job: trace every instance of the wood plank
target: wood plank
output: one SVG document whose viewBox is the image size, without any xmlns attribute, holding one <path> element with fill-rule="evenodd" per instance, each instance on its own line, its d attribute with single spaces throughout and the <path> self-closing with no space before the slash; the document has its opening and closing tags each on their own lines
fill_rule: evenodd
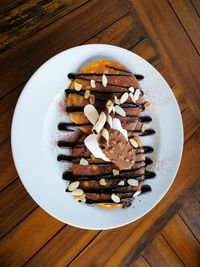
<svg viewBox="0 0 200 267">
<path fill-rule="evenodd" d="M 188 190 L 192 190 L 199 178 L 200 167 L 199 163 L 200 155 L 197 156 L 192 149 L 194 137 L 193 136 L 185 145 L 181 164 L 176 178 L 169 191 L 156 207 L 142 218 L 133 223 L 118 229 L 101 232 L 96 239 L 94 239 L 84 251 L 74 260 L 70 266 L 77 266 L 81 264 L 81 266 L 86 266 L 94 264 L 98 266 L 122 266 L 131 265 L 135 259 L 136 259 L 146 246 L 163 227 L 167 222 L 177 211 L 180 208 L 182 200 L 188 194 Z M 107 246 L 107 244 L 112 244 L 112 246 Z M 200 146 L 200 138 L 198 144 Z M 115 242 L 111 241 L 115 240 Z"/>
<path fill-rule="evenodd" d="M 174 85 L 171 89 L 173 92 L 175 96 L 178 103 L 179 107 L 181 111 L 181 112 L 188 107 L 188 105 L 182 91 L 180 87 L 176 85 Z"/>
<path fill-rule="evenodd" d="M 195 195 L 199 202 L 200 202 L 200 187 L 199 185 L 197 189 L 196 187 L 195 194 Z"/>
<path fill-rule="evenodd" d="M 128 15 L 122 18 L 103 31 L 96 35 L 84 44 L 101 43 L 106 44 L 115 45 L 128 49 L 129 49 L 137 43 L 144 39 L 146 35 L 145 34 L 145 33 L 140 27 L 135 19 L 132 15 L 133 14 L 128 14 Z"/>
<path fill-rule="evenodd" d="M 137 260 L 133 265 L 133 267 L 150 267 L 150 266 L 143 256 L 140 256 Z"/>
<path fill-rule="evenodd" d="M 146 0 L 141 1 L 137 0 L 130 0 L 135 10 L 144 26 L 154 42 L 157 48 L 162 60 L 175 76 L 177 84 L 182 86 L 180 87 L 184 89 L 185 94 L 187 95 L 187 99 L 198 121 L 200 117 L 200 93 L 199 95 L 200 81 L 199 75 L 200 63 L 199 56 L 197 52 L 172 9 L 167 1 L 168 0 L 158 1 L 154 0 L 150 1 Z"/>
<path fill-rule="evenodd" d="M 150 62 L 152 62 L 156 59 L 158 58 L 158 54 L 154 48 L 151 42 L 148 38 L 145 38 L 144 40 L 139 43 L 135 46 L 130 49 L 132 51 L 145 59 Z"/>
<path fill-rule="evenodd" d="M 80 0 L 74 1 L 70 0 L 64 1 L 21 1 L 19 0 L 10 2 L 6 1 L 0 6 L 1 24 L 0 28 L 1 30 L 1 38 L 0 53 L 6 50 L 17 43 L 31 35 L 42 28 L 56 20 L 60 17 L 68 13 L 88 1 L 89 0 Z"/>
<path fill-rule="evenodd" d="M 0 190 L 1 190 L 7 186 L 10 183 L 17 178 L 18 175 L 17 174 L 16 168 L 15 168 L 12 156 L 10 141 L 8 140 L 7 142 L 0 146 L 0 167 L 1 171 L 0 178 L 1 176 L 0 183 Z"/>
<path fill-rule="evenodd" d="M 199 16 L 200 16 L 200 1 L 198 0 L 191 0 L 192 3 L 194 8 L 195 8 L 196 11 Z"/>
<path fill-rule="evenodd" d="M 35 253 L 58 231 L 65 225 L 49 215 L 40 208 L 38 208 L 30 214 L 23 222 L 18 225 L 6 236 L 2 240 L 0 246 L 0 261 L 2 266 L 21 266 Z"/>
<path fill-rule="evenodd" d="M 200 245 L 187 227 L 181 218 L 177 213 L 176 215 L 166 226 L 163 230 L 162 233 L 164 237 L 179 257 L 186 266 L 197 267 L 199 266 L 200 260 Z"/>
<path fill-rule="evenodd" d="M 177 256 L 169 245 L 162 236 L 160 233 L 151 244 L 149 244 L 142 255 L 144 256 L 144 257 L 152 267 L 160 266 L 165 267 L 173 267 L 171 266 L 177 267 L 181 267 L 185 266 Z"/>
<path fill-rule="evenodd" d="M 1 99 L 0 100 L 0 130 L 1 128 L 0 137 L 0 143 L 1 143 L 10 137 L 11 128 L 12 118 L 15 106 L 18 98 L 24 86 L 20 86 L 14 90 Z"/>
<path fill-rule="evenodd" d="M 34 202 L 25 189 L 19 179 L 17 179 L 16 182 L 12 183 L 9 187 L 0 194 L 0 239 L 4 236 L 19 223 L 29 214 L 37 207 L 37 204 Z"/>
<path fill-rule="evenodd" d="M 197 199 L 194 194 L 190 194 L 186 199 L 179 213 L 181 217 L 187 226 L 199 242 L 200 244 L 200 203 Z M 199 182 L 199 186 L 200 188 L 200 184 Z"/>
<path fill-rule="evenodd" d="M 93 0 L 85 4 L 80 8 L 55 22 L 32 36 L 23 42 L 1 55 L 0 60 L 0 78 L 1 82 L 0 97 L 4 95 L 27 80 L 33 72 L 47 60 L 56 54 L 68 48 L 79 45 L 106 28 L 120 18 L 126 15 L 129 11 L 123 1 L 118 0 L 106 1 L 106 5 L 102 0 Z M 15 64 L 13 64 L 13 59 L 15 59 Z M 95 27 L 91 27 L 91 25 L 95 25 Z"/>
<path fill-rule="evenodd" d="M 98 235 L 99 231 L 93 231 L 85 230 L 77 228 L 70 226 L 65 226 L 57 235 L 46 244 L 44 248 L 43 248 L 30 259 L 24 266 L 44 266 L 48 263 L 52 266 L 64 266 L 68 265 L 79 252 L 94 238 Z"/>
<path fill-rule="evenodd" d="M 197 13 L 196 12 L 191 3 L 189 0 L 168 0 L 176 14 L 191 40 L 193 44 L 197 50 L 200 55 L 200 20 Z"/>
</svg>

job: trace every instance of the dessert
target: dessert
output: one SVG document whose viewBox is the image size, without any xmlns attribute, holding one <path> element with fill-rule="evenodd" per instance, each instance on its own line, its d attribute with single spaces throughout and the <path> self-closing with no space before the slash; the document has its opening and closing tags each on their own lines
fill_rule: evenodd
<svg viewBox="0 0 200 267">
<path fill-rule="evenodd" d="M 142 74 L 133 74 L 124 66 L 117 62 L 110 60 L 97 60 L 90 63 L 77 73 L 69 73 L 68 77 L 71 81 L 70 87 L 65 90 L 66 94 L 66 110 L 69 114 L 72 121 L 71 123 L 62 122 L 58 125 L 58 129 L 73 132 L 78 128 L 80 132 L 79 138 L 72 141 L 62 140 L 58 141 L 58 146 L 63 147 L 70 147 L 72 151 L 71 155 L 59 155 L 58 160 L 71 162 L 70 169 L 63 174 L 63 179 L 69 180 L 70 182 L 66 191 L 71 193 L 78 201 L 88 204 L 95 204 L 101 207 L 107 208 L 124 207 L 130 206 L 134 198 L 140 194 L 151 191 L 150 186 L 143 184 L 144 180 L 155 177 L 155 173 L 146 170 L 146 167 L 152 163 L 151 159 L 146 157 L 146 153 L 153 153 L 153 148 L 142 145 L 140 137 L 156 133 L 153 129 L 146 129 L 145 124 L 151 121 L 151 117 L 147 116 L 142 116 L 142 112 L 150 105 L 143 100 L 144 91 L 140 88 L 139 80 L 143 79 Z"/>
</svg>

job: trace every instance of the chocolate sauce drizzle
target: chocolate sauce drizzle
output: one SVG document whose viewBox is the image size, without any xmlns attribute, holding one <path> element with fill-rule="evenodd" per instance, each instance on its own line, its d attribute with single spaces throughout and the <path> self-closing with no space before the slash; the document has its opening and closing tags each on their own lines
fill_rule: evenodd
<svg viewBox="0 0 200 267">
<path fill-rule="evenodd" d="M 123 207 L 130 206 L 133 199 L 134 190 L 130 191 L 131 190 L 126 191 L 127 181 L 128 179 L 133 178 L 142 181 L 153 178 L 156 176 L 155 172 L 146 170 L 147 166 L 153 163 L 152 159 L 146 156 L 144 160 L 136 161 L 133 169 L 120 171 L 120 173 L 114 176 L 112 172 L 110 173 L 106 172 L 98 175 L 92 174 L 84 176 L 82 175 L 74 175 L 74 173 L 70 171 L 65 171 L 63 174 L 63 179 L 70 181 L 98 181 L 103 178 L 107 179 L 110 181 L 114 179 L 116 181 L 125 181 L 126 186 L 118 186 L 114 188 L 95 189 L 91 188 L 84 190 L 84 194 L 110 194 L 113 192 L 121 194 L 120 197 Z M 99 113 L 104 107 L 104 103 L 108 98 L 110 94 L 123 94 L 131 86 L 117 84 L 113 84 L 108 82 L 106 86 L 115 87 L 117 90 L 107 91 L 96 90 L 95 88 L 90 88 L 90 91 L 95 95 L 95 99 L 98 101 L 96 108 Z M 98 77 L 94 80 L 98 84 L 102 84 L 101 78 L 104 73 L 97 73 L 69 73 L 68 78 L 72 80 L 76 79 L 84 80 L 90 82 L 91 78 Z M 144 76 L 140 74 L 134 74 L 129 71 L 106 65 L 107 68 L 120 72 L 121 73 L 110 73 L 105 75 L 109 77 L 130 77 L 134 75 L 138 80 L 144 79 Z M 75 131 L 76 127 L 89 126 L 93 125 L 90 123 L 82 123 L 76 124 L 72 122 L 62 122 L 58 124 L 58 130 L 71 132 Z M 57 145 L 61 148 L 84 148 L 84 141 L 79 141 L 71 142 L 63 140 L 59 140 Z M 138 122 L 146 124 L 152 121 L 151 116 L 139 116 L 127 114 L 126 118 L 130 118 L 122 123 L 128 124 L 138 119 Z M 58 161 L 69 162 L 69 163 L 78 164 L 80 160 L 83 156 L 79 155 L 77 156 L 61 154 L 57 158 Z M 89 165 L 115 166 L 112 162 L 97 161 L 93 162 L 90 155 L 84 155 L 84 159 L 88 159 Z M 153 153 L 154 149 L 150 145 L 136 148 L 136 155 Z M 137 108 L 144 110 L 145 108 L 144 103 L 140 104 L 134 103 L 125 103 L 121 105 L 124 110 Z M 142 132 L 139 128 L 134 130 L 128 130 L 129 133 L 138 133 L 139 136 L 145 136 L 155 134 L 154 129 L 147 129 Z M 67 112 L 72 113 L 83 112 L 84 107 L 80 106 L 68 106 L 66 109 Z M 65 90 L 66 96 L 73 94 L 84 96 L 84 89 L 79 91 L 69 88 Z M 86 198 L 86 204 L 103 203 L 112 203 L 112 200 L 101 201 L 88 199 Z M 151 191 L 151 187 L 148 185 L 141 185 L 141 194 Z M 140 89 L 142 95 L 145 93 Z"/>
</svg>

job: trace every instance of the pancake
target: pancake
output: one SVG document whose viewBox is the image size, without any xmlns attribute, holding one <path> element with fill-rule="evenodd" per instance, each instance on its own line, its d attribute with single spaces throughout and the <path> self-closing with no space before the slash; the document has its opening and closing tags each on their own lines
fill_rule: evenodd
<svg viewBox="0 0 200 267">
<path fill-rule="evenodd" d="M 64 130 L 73 131 L 74 127 L 78 127 L 83 136 L 72 144 L 72 155 L 60 155 L 57 160 L 65 160 L 71 162 L 70 169 L 63 174 L 63 178 L 71 182 L 65 191 L 70 192 L 75 196 L 76 200 L 90 204 L 94 204 L 102 208 L 117 208 L 130 206 L 133 200 L 137 195 L 152 190 L 147 185 L 143 186 L 143 181 L 148 177 L 153 178 L 155 173 L 147 172 L 146 167 L 153 162 L 144 156 L 147 150 L 143 147 L 141 142 L 137 136 L 145 134 L 144 122 L 151 121 L 150 117 L 146 116 L 140 116 L 146 105 L 143 99 L 143 92 L 137 79 L 142 79 L 142 75 L 135 75 L 129 71 L 126 67 L 119 63 L 111 60 L 96 60 L 81 69 L 79 73 L 70 73 L 68 76 L 72 81 L 70 85 L 66 90 L 66 109 L 70 116 L 72 123 L 67 123 L 59 129 Z M 133 154 L 131 167 L 125 168 L 123 164 L 116 165 L 116 160 L 108 162 L 100 158 L 94 156 L 84 143 L 85 139 L 90 135 L 95 127 L 95 122 L 91 121 L 85 112 L 85 106 L 90 104 L 95 108 L 97 115 L 106 109 L 107 102 L 112 99 L 113 109 L 111 119 L 117 119 L 121 122 L 121 127 L 127 131 L 129 138 L 134 138 L 133 142 L 138 146 L 126 151 Z M 111 155 L 105 150 L 109 147 L 104 147 L 104 151 L 105 155 Z M 118 130 L 111 130 L 114 136 L 112 141 L 114 140 L 115 134 Z M 117 106 L 121 106 L 122 110 L 117 112 Z M 110 131 L 109 126 L 106 130 L 108 135 Z M 124 102 L 121 100 L 128 94 Z M 103 136 L 102 132 L 103 128 L 98 132 Z M 106 114 L 106 121 L 110 114 Z M 67 143 L 67 147 L 69 142 L 63 142 L 62 145 Z M 124 148 L 119 146 L 119 150 Z M 137 99 L 135 94 L 138 93 Z"/>
</svg>

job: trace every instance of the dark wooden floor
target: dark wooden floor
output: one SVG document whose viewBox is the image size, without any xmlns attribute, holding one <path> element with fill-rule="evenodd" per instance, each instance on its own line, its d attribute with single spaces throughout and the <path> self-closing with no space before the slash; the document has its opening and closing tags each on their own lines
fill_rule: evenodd
<svg viewBox="0 0 200 267">
<path fill-rule="evenodd" d="M 94 0 L 36 1 L 7 0 L 0 2 L 0 41 L 0 182 L 0 237 L 2 238 L 0 246 L 0 266 L 101 266 L 189 266 L 200 267 L 200 262 L 200 154 L 200 77 L 199 73 L 200 67 L 199 55 L 200 51 L 200 0 L 103 0 Z M 10 132 L 12 116 L 16 102 L 26 82 L 37 68 L 52 56 L 68 48 L 87 43 L 105 43 L 117 45 L 130 50 L 140 55 L 147 60 L 162 74 L 169 84 L 177 100 L 181 111 L 184 127 L 184 150 L 181 165 L 175 180 L 169 192 L 153 210 L 142 218 L 133 223 L 121 228 L 107 231 L 88 231 L 75 228 L 58 221 L 46 213 L 33 201 L 24 188 L 20 181 L 13 162 L 10 144 Z"/>
</svg>

